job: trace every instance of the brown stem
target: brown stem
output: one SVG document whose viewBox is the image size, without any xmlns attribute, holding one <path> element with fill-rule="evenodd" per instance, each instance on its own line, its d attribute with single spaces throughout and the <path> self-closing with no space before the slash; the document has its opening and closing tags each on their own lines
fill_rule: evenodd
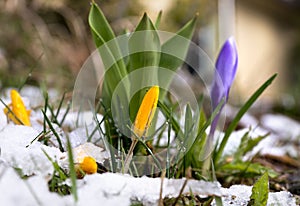
<svg viewBox="0 0 300 206">
<path fill-rule="evenodd" d="M 130 148 L 127 155 L 125 159 L 123 173 L 127 173 L 129 169 L 129 165 L 130 165 L 133 155 L 133 151 L 138 141 L 137 139 L 134 139 L 131 144 Z"/>
</svg>

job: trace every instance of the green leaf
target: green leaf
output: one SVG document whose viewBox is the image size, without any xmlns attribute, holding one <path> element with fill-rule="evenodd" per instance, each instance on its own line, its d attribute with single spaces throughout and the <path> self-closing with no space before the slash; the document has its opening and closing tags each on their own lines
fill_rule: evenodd
<svg viewBox="0 0 300 206">
<path fill-rule="evenodd" d="M 163 68 L 168 69 L 172 71 L 175 71 L 181 66 L 185 59 L 190 43 L 190 41 L 193 35 L 196 23 L 196 18 L 198 17 L 195 17 L 191 20 L 171 38 L 162 45 L 161 50 L 161 55 L 159 65 L 160 68 Z M 164 88 L 168 88 L 168 87 L 171 82 L 173 77 L 172 75 L 167 75 L 169 76 L 162 75 L 164 71 L 159 71 L 158 74 L 160 85 L 163 85 Z M 165 96 L 165 92 L 164 92 L 159 95 L 163 98 Z"/>
<path fill-rule="evenodd" d="M 187 104 L 185 112 L 185 124 L 184 128 L 185 128 L 184 130 L 185 138 L 188 138 L 190 131 L 194 124 L 193 123 L 193 119 L 192 112 L 191 108 L 189 104 Z"/>
<path fill-rule="evenodd" d="M 77 202 L 78 198 L 77 192 L 76 175 L 75 167 L 74 162 L 72 148 L 68 135 L 67 138 L 67 143 L 68 157 L 70 173 L 70 176 L 72 185 L 71 189 L 75 202 Z"/>
<path fill-rule="evenodd" d="M 161 9 L 158 14 L 157 18 L 155 22 L 155 27 L 158 29 L 161 21 L 162 11 Z"/>
<path fill-rule="evenodd" d="M 252 139 L 249 135 L 249 131 L 247 132 L 246 132 L 242 138 L 239 146 L 235 152 L 233 156 L 233 160 L 234 162 L 241 161 L 243 157 L 246 153 L 250 151 L 262 140 L 268 136 L 268 134 L 262 136 L 258 136 L 258 137 Z"/>
<path fill-rule="evenodd" d="M 205 131 L 215 117 L 219 112 L 221 108 L 224 103 L 224 99 L 222 99 L 222 100 L 218 105 L 211 115 L 208 120 L 206 120 L 204 112 L 201 110 L 199 115 L 195 115 L 195 116 L 199 116 L 199 123 L 198 121 L 199 128 L 195 130 L 196 137 L 193 140 L 193 144 L 192 144 L 190 149 L 187 154 L 187 158 L 192 164 L 194 168 L 200 168 L 203 166 L 202 161 L 208 156 L 207 152 L 208 152 L 210 142 L 208 141 L 211 139 L 207 139 L 207 135 L 206 135 Z"/>
<path fill-rule="evenodd" d="M 216 108 L 211 115 L 206 121 L 202 121 L 205 119 L 205 115 L 203 111 L 200 114 L 200 118 L 203 118 L 203 120 L 200 120 L 201 124 L 199 123 L 200 125 L 197 134 L 197 136 L 192 147 L 196 147 L 191 149 L 202 151 L 201 152 L 200 155 L 201 156 L 205 155 L 205 151 L 204 144 L 207 148 L 208 144 L 207 146 L 208 141 L 207 140 L 205 131 L 212 122 L 213 120 L 217 115 L 222 107 L 224 103 L 224 99 L 222 99 L 222 101 L 218 104 Z"/>
<path fill-rule="evenodd" d="M 149 18 L 145 12 L 143 17 L 137 26 L 136 29 L 132 34 L 129 39 L 130 64 L 129 70 L 130 72 L 135 70 L 149 66 L 157 66 L 159 61 L 160 55 L 160 42 L 159 37 L 154 26 L 152 22 Z"/>
<path fill-rule="evenodd" d="M 270 177 L 274 178 L 279 175 L 274 171 L 271 169 L 265 167 L 257 163 L 245 162 L 244 162 L 241 161 L 233 163 L 233 162 L 223 165 L 219 167 L 218 172 L 220 172 L 231 175 L 231 176 L 234 174 L 238 174 L 238 177 L 247 177 L 245 178 L 254 177 L 264 174 L 266 172 L 268 172 L 270 176 Z"/>
<path fill-rule="evenodd" d="M 116 63 L 120 70 L 119 72 L 123 75 L 127 73 L 125 64 L 124 63 L 121 58 L 122 57 L 118 43 L 115 38 L 116 38 L 108 22 L 100 8 L 99 8 L 97 4 L 93 3 L 92 2 L 89 17 L 89 23 L 94 40 L 95 44 L 96 44 L 97 48 L 103 48 L 100 52 L 101 56 L 105 56 L 102 59 L 102 60 L 107 69 L 111 67 L 112 63 Z M 106 47 L 104 44 L 107 44 Z M 100 47 L 103 46 L 104 45 L 104 47 Z"/>
<path fill-rule="evenodd" d="M 106 18 L 101 10 L 96 3 L 92 2 L 90 11 L 89 16 L 89 24 L 92 30 L 96 36 L 95 42 L 97 46 L 98 47 L 99 47 L 104 43 L 114 38 L 115 38 L 115 36 Z"/>
<path fill-rule="evenodd" d="M 129 39 L 129 51 L 130 55 L 129 64 L 129 72 L 137 71 L 136 75 L 132 75 L 133 79 L 130 80 L 132 93 L 135 93 L 131 101 L 130 106 L 130 115 L 132 122 L 135 117 L 146 91 L 145 85 L 153 85 L 158 83 L 157 78 L 157 68 L 159 63 L 160 55 L 160 41 L 154 25 L 147 15 L 146 12 L 143 17 L 137 26 L 135 32 L 133 32 Z"/>
<path fill-rule="evenodd" d="M 262 177 L 257 180 L 252 189 L 252 193 L 250 198 L 250 202 L 247 204 L 250 206 L 266 206 L 268 198 L 269 190 L 268 174 L 267 172 L 263 174 Z"/>
<path fill-rule="evenodd" d="M 194 141 L 196 134 L 197 129 L 195 128 L 194 128 L 196 123 L 193 119 L 192 111 L 190 105 L 188 104 L 186 105 L 185 116 L 184 135 L 183 144 L 182 146 L 186 148 L 190 148 L 194 142 Z M 188 150 L 185 157 L 185 168 L 187 168 L 191 163 L 191 159 L 189 153 L 189 151 Z M 180 138 L 180 145 L 182 141 Z M 197 117 L 199 116 L 198 114 Z"/>
<path fill-rule="evenodd" d="M 201 159 L 203 155 L 203 151 L 207 138 L 207 137 L 206 133 L 202 133 L 201 138 L 197 138 L 194 143 L 190 151 L 192 151 L 187 154 L 190 155 L 191 155 L 192 163 L 193 168 L 201 168 L 202 163 Z M 206 118 L 203 110 L 200 111 L 199 119 L 199 123 L 198 130 L 197 134 L 199 134 L 201 129 L 203 128 L 206 122 Z"/>
<path fill-rule="evenodd" d="M 103 84 L 102 95 L 104 103 L 110 109 L 111 102 L 111 98 L 115 88 L 118 84 L 127 74 L 126 67 L 122 57 L 118 43 L 112 30 L 107 20 L 98 5 L 93 2 L 91 5 L 89 16 L 89 23 L 94 40 L 97 47 L 102 58 L 103 63 L 106 71 Z M 130 83 L 123 80 L 125 85 Z"/>
<path fill-rule="evenodd" d="M 216 166 L 217 166 L 220 159 L 222 155 L 224 149 L 231 134 L 234 130 L 238 124 L 238 123 L 242 117 L 248 110 L 252 105 L 265 90 L 268 86 L 270 86 L 274 79 L 276 78 L 277 74 L 275 74 L 269 78 L 258 90 L 254 93 L 242 107 L 237 114 L 228 127 L 228 128 L 225 133 L 224 138 L 223 138 L 221 143 L 214 156 L 214 162 Z"/>
<path fill-rule="evenodd" d="M 44 118 L 46 121 L 49 127 L 53 134 L 56 138 L 59 146 L 60 151 L 63 152 L 64 152 L 64 149 L 59 135 L 54 128 L 51 122 L 44 111 L 42 110 L 41 110 L 43 114 Z"/>
</svg>

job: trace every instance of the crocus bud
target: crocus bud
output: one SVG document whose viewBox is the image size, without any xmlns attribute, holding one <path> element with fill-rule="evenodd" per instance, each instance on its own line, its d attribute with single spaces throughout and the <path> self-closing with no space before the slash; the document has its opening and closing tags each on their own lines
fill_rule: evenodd
<svg viewBox="0 0 300 206">
<path fill-rule="evenodd" d="M 133 125 L 133 130 L 136 135 L 140 137 L 144 136 L 152 121 L 157 105 L 159 94 L 159 87 L 157 86 L 152 86 L 145 95 L 140 106 Z"/>
<path fill-rule="evenodd" d="M 228 100 L 229 92 L 235 76 L 238 64 L 238 57 L 235 40 L 231 36 L 224 44 L 222 47 L 216 62 L 216 70 L 214 76 L 211 92 L 211 98 L 213 111 L 217 107 L 220 102 L 224 99 L 224 105 Z M 213 135 L 217 125 L 220 115 L 221 109 L 222 111 L 223 105 L 218 114 L 213 121 L 211 126 L 210 135 Z"/>
<path fill-rule="evenodd" d="M 31 126 L 30 120 L 29 115 L 30 117 L 30 110 L 26 110 L 25 106 L 21 97 L 19 93 L 15 90 L 11 90 L 11 101 L 12 101 L 9 107 L 11 111 L 7 108 L 4 109 L 4 112 L 10 120 L 11 120 L 16 124 L 22 124 L 27 126 Z"/>
</svg>

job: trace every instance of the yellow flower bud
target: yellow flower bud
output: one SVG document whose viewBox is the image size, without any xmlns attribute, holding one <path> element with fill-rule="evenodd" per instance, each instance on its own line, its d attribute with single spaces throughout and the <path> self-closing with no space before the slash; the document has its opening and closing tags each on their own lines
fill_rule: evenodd
<svg viewBox="0 0 300 206">
<path fill-rule="evenodd" d="M 16 124 L 20 125 L 21 124 L 28 126 L 31 126 L 30 120 L 29 115 L 30 117 L 30 110 L 26 110 L 25 106 L 21 97 L 19 93 L 15 90 L 11 90 L 11 99 L 12 103 L 9 106 L 13 114 L 6 108 L 5 107 L 4 112 L 10 120 L 11 120 Z"/>
<path fill-rule="evenodd" d="M 87 174 L 93 174 L 97 172 L 97 164 L 94 158 L 90 157 L 91 156 L 87 156 L 85 157 L 84 157 L 82 162 L 79 163 L 79 166 L 82 171 Z"/>
<path fill-rule="evenodd" d="M 135 119 L 135 121 L 133 125 L 133 129 L 134 133 L 140 137 L 144 136 L 146 134 L 147 130 L 149 127 L 153 118 L 156 109 L 159 96 L 159 87 L 157 86 L 152 86 L 145 95 L 143 99 Z"/>
</svg>

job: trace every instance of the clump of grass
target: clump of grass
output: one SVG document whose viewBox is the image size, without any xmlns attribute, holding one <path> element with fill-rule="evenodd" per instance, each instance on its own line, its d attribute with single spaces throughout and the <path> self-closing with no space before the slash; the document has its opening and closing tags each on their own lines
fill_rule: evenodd
<svg viewBox="0 0 300 206">
<path fill-rule="evenodd" d="M 54 171 L 51 178 L 48 183 L 49 190 L 52 192 L 55 192 L 63 196 L 63 195 L 67 195 L 71 194 L 72 189 L 71 188 L 68 184 L 65 183 L 68 178 L 68 174 L 62 169 L 56 161 L 55 161 L 43 150 L 44 153 L 50 162 L 51 162 L 54 169 Z"/>
</svg>

